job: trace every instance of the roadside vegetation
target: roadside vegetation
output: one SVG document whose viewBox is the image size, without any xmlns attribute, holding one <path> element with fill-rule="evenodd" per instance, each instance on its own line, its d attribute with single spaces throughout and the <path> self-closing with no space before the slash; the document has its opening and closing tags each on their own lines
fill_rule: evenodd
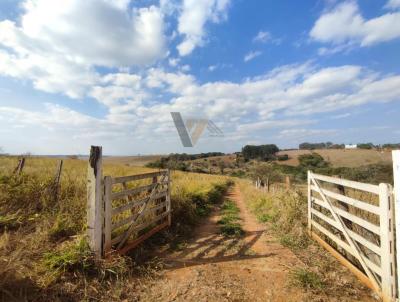
<svg viewBox="0 0 400 302">
<path fill-rule="evenodd" d="M 157 260 L 149 258 L 151 247 L 158 246 L 167 242 L 172 245 L 191 231 L 201 217 L 208 214 L 212 205 L 220 201 L 229 184 L 228 178 L 222 176 L 177 172 L 172 172 L 172 190 L 171 194 L 172 216 L 172 227 L 156 235 L 126 256 L 116 256 L 109 260 L 95 261 L 88 247 L 85 235 L 86 221 L 86 176 L 87 162 L 76 159 L 65 159 L 58 198 L 54 199 L 51 189 L 58 159 L 27 157 L 22 175 L 14 175 L 13 171 L 19 160 L 15 157 L 1 156 L 0 163 L 0 300 L 9 301 L 33 300 L 48 301 L 72 301 L 79 300 L 124 301 L 126 292 L 133 296 L 140 295 L 140 283 L 135 279 L 147 277 L 161 265 Z M 103 175 L 120 176 L 152 171 L 147 168 L 126 166 L 117 163 L 109 164 L 105 163 Z"/>
<path fill-rule="evenodd" d="M 307 199 L 304 190 L 280 190 L 274 193 L 255 189 L 254 185 L 249 180 L 238 180 L 242 196 L 247 205 L 260 222 L 267 224 L 269 229 L 281 244 L 287 247 L 294 252 L 299 259 L 304 263 L 304 267 L 293 267 L 290 276 L 292 286 L 298 286 L 307 290 L 310 295 L 309 301 L 324 301 L 324 297 L 329 297 L 330 300 L 345 301 L 349 300 L 354 301 L 362 300 L 362 296 L 368 291 L 342 266 L 334 258 L 315 242 L 311 240 L 307 233 Z"/>
</svg>

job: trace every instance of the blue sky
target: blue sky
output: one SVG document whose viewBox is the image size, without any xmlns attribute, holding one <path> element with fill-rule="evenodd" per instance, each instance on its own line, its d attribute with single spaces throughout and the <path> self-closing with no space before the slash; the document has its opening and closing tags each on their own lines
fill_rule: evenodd
<svg viewBox="0 0 400 302">
<path fill-rule="evenodd" d="M 399 114 L 400 104 L 400 0 L 333 1 L 303 1 L 183 0 L 176 1 L 80 0 L 61 1 L 45 0 L 1 0 L 0 5 L 0 147 L 8 153 L 67 154 L 87 153 L 91 144 L 102 145 L 106 154 L 120 155 L 180 152 L 236 151 L 246 144 L 275 143 L 282 148 L 296 147 L 301 142 L 331 141 L 341 143 L 374 142 L 373 143 L 400 142 Z M 211 137 L 205 132 L 194 148 L 183 148 L 170 115 L 170 111 L 179 111 L 186 118 L 210 118 L 224 131 L 224 137 Z"/>
</svg>

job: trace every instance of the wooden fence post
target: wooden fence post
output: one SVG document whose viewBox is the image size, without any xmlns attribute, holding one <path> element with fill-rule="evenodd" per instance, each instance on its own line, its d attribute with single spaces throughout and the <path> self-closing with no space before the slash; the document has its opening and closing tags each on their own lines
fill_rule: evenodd
<svg viewBox="0 0 400 302">
<path fill-rule="evenodd" d="M 54 202 L 57 202 L 60 184 L 61 175 L 62 171 L 63 164 L 63 160 L 60 160 L 57 166 L 54 180 L 53 187 L 53 192 Z"/>
<path fill-rule="evenodd" d="M 102 236 L 103 214 L 103 205 L 102 201 L 103 197 L 102 176 L 102 147 L 98 146 L 91 146 L 88 165 L 87 184 L 87 233 L 89 241 L 89 246 L 97 258 L 100 258 L 102 254 Z"/>
<path fill-rule="evenodd" d="M 400 264 L 400 150 L 392 150 L 393 170 L 394 188 L 395 206 L 396 238 L 396 249 L 397 265 L 396 270 L 397 278 L 397 282 L 398 297 L 400 297 L 400 268 L 399 270 Z"/>
<path fill-rule="evenodd" d="M 18 164 L 14 171 L 14 174 L 21 174 L 24 167 L 25 162 L 25 158 L 24 157 L 22 158 L 18 161 Z"/>
<path fill-rule="evenodd" d="M 106 256 L 110 253 L 112 245 L 111 243 L 112 213 L 112 201 L 111 197 L 112 189 L 112 180 L 111 176 L 105 176 L 104 179 L 104 256 Z"/>
<path fill-rule="evenodd" d="M 291 186 L 291 181 L 289 176 L 287 175 L 285 176 L 286 190 L 290 190 Z"/>
<path fill-rule="evenodd" d="M 395 273 L 394 236 L 393 230 L 394 228 L 394 220 L 392 192 L 392 188 L 390 184 L 381 183 L 379 186 L 379 194 L 380 220 L 381 242 L 381 252 L 382 250 L 381 260 L 382 276 L 381 274 L 382 286 L 382 293 L 383 301 L 394 301 L 395 293 Z"/>
</svg>

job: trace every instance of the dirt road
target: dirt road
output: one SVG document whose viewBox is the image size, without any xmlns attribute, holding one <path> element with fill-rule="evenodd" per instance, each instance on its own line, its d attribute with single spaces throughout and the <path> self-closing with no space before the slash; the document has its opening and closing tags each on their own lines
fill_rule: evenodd
<svg viewBox="0 0 400 302">
<path fill-rule="evenodd" d="M 196 229 L 193 238 L 178 250 L 159 255 L 166 264 L 166 269 L 162 277 L 149 287 L 140 300 L 163 301 L 302 301 L 304 294 L 301 289 L 288 287 L 288 274 L 290 269 L 296 266 L 301 268 L 302 264 L 291 251 L 281 245 L 265 232 L 265 227 L 259 224 L 246 208 L 240 195 L 239 189 L 235 186 L 231 188 L 226 197 L 234 201 L 241 210 L 242 225 L 245 235 L 239 238 L 231 238 L 221 235 L 217 222 L 221 211 L 216 207 L 212 214 Z"/>
</svg>

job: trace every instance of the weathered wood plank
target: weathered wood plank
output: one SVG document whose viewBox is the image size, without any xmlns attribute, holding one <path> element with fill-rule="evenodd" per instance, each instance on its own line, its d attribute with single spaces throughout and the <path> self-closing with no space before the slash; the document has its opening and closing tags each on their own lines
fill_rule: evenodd
<svg viewBox="0 0 400 302">
<path fill-rule="evenodd" d="M 353 273 L 357 276 L 357 278 L 369 288 L 373 290 L 375 289 L 370 279 L 361 271 L 356 267 L 347 259 L 333 248 L 314 232 L 311 232 L 311 237 L 315 240 L 321 245 L 337 259 L 340 263 L 346 267 Z"/>
<path fill-rule="evenodd" d="M 332 233 L 324 227 L 315 221 L 311 221 L 314 228 L 322 233 L 334 242 L 340 247 L 353 256 L 357 258 L 356 253 L 347 243 Z M 371 261 L 367 258 L 364 259 L 370 269 L 371 269 L 376 273 L 380 275 L 382 274 L 382 269 L 376 264 Z"/>
<path fill-rule="evenodd" d="M 343 221 L 340 217 L 335 211 L 328 197 L 326 197 L 322 192 L 319 183 L 316 179 L 312 177 L 313 184 L 317 187 L 317 191 L 320 195 L 325 203 L 327 203 L 329 210 L 336 221 L 340 224 L 340 230 L 344 236 L 346 240 L 352 249 L 356 252 L 355 256 L 368 276 L 371 280 L 373 284 L 376 291 L 380 291 L 379 281 L 377 278 L 369 268 L 367 264 L 366 258 L 363 254 L 360 248 L 351 236 L 349 231 L 346 227 Z"/>
<path fill-rule="evenodd" d="M 153 235 L 165 228 L 169 226 L 168 221 L 167 221 L 157 226 L 145 234 L 141 236 L 132 242 L 122 249 L 117 252 L 120 254 L 124 254 L 137 246 L 145 240 L 149 238 Z"/>
<path fill-rule="evenodd" d="M 125 233 L 123 238 L 119 243 L 117 247 L 119 249 L 121 249 L 129 237 L 135 230 L 135 226 L 136 225 L 132 224 L 128 227 L 128 229 Z M 138 219 L 144 215 L 144 213 L 149 203 L 145 203 L 143 206 L 135 216 L 133 220 L 134 221 Z M 155 183 L 155 187 L 154 188 L 151 192 L 149 198 L 150 198 L 156 194 L 159 183 Z M 167 174 L 164 174 L 162 177 L 161 182 L 167 179 Z"/>
<path fill-rule="evenodd" d="M 381 234 L 380 227 L 355 215 L 351 213 L 345 211 L 341 209 L 334 206 L 332 206 L 336 213 L 345 218 L 372 232 L 378 235 L 380 235 Z M 314 202 L 318 205 L 323 207 L 328 210 L 329 210 L 329 208 L 327 204 L 323 201 L 317 198 L 313 197 Z"/>
<path fill-rule="evenodd" d="M 136 206 L 142 205 L 144 203 L 148 200 L 150 201 L 158 199 L 167 196 L 167 190 L 163 190 L 165 191 L 160 191 L 160 193 L 152 197 L 150 200 L 149 199 L 149 197 L 144 198 L 139 200 L 134 201 L 118 207 L 112 209 L 112 214 L 113 216 L 119 214 L 132 208 Z"/>
<path fill-rule="evenodd" d="M 161 171 L 145 173 L 143 174 L 132 175 L 128 176 L 116 177 L 112 179 L 112 183 L 115 184 L 126 182 L 134 181 L 143 179 L 150 178 L 157 176 L 165 175 L 167 172 L 167 170 L 161 170 Z"/>
<path fill-rule="evenodd" d="M 329 197 L 336 199 L 347 204 L 358 208 L 369 212 L 374 214 L 379 215 L 380 211 L 379 207 L 359 200 L 346 196 L 333 192 L 327 189 L 321 188 L 322 192 Z M 311 185 L 311 189 L 316 192 L 317 192 L 317 190 L 315 186 Z"/>
<path fill-rule="evenodd" d="M 155 223 L 156 223 L 169 214 L 169 212 L 164 212 L 151 221 L 140 224 L 131 229 L 135 230 L 133 231 L 138 231 L 142 230 Z M 112 239 L 112 245 L 114 245 L 118 243 L 124 238 L 125 234 L 125 232 Z"/>
<path fill-rule="evenodd" d="M 115 199 L 122 198 L 128 195 L 131 195 L 140 193 L 156 187 L 156 184 L 151 184 L 143 186 L 117 192 L 111 194 L 111 198 L 114 200 Z"/>
<path fill-rule="evenodd" d="M 112 225 L 112 230 L 114 230 L 126 224 L 137 221 L 134 216 L 130 216 L 117 222 L 113 224 Z M 163 203 L 156 207 L 148 208 L 144 211 L 143 215 L 145 215 L 156 211 L 166 206 L 166 202 L 163 202 Z"/>
<path fill-rule="evenodd" d="M 362 183 L 354 181 L 352 181 L 344 179 L 336 178 L 328 176 L 317 174 L 311 172 L 313 178 L 316 179 L 327 182 L 335 184 L 353 188 L 359 190 L 365 191 L 376 194 L 379 194 L 379 187 L 376 185 Z"/>
<path fill-rule="evenodd" d="M 102 232 L 103 212 L 102 195 L 103 197 L 102 174 L 102 147 L 98 146 L 92 146 L 90 152 L 87 176 L 87 230 L 89 245 L 97 258 L 100 258 L 102 253 Z"/>
<path fill-rule="evenodd" d="M 111 250 L 112 245 L 111 240 L 111 234 L 112 230 L 111 228 L 112 222 L 111 217 L 112 219 L 112 201 L 111 197 L 112 187 L 112 178 L 109 176 L 105 176 L 104 179 L 104 197 L 103 197 L 105 213 L 104 216 L 104 254 L 107 255 Z"/>
</svg>

